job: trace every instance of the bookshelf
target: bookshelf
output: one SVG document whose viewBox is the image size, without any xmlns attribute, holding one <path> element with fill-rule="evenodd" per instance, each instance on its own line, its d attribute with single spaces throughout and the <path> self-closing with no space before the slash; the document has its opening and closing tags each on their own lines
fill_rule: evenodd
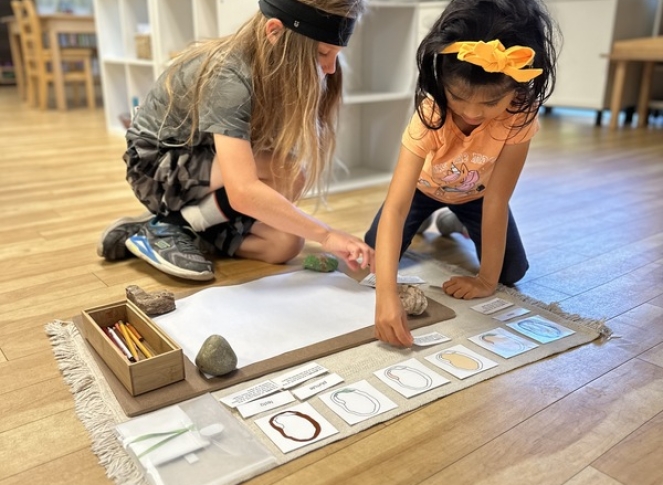
<svg viewBox="0 0 663 485">
<path fill-rule="evenodd" d="M 330 191 L 338 191 L 378 184 L 389 180 L 398 154 L 401 134 L 412 112 L 413 89 L 416 76 L 415 54 L 418 43 L 449 2 L 445 1 L 412 2 L 408 1 L 373 0 L 369 4 L 369 9 L 357 27 L 348 47 L 344 49 L 345 90 L 336 156 L 339 162 L 334 168 Z M 192 41 L 231 34 L 257 10 L 257 3 L 244 0 L 95 0 L 99 49 L 106 122 L 109 131 L 123 134 L 125 130 L 122 119 L 128 116 L 133 105 L 143 99 L 154 81 L 165 68 L 173 53 L 183 49 Z M 145 59 L 137 56 L 138 44 L 147 40 L 150 44 L 151 58 Z"/>
</svg>

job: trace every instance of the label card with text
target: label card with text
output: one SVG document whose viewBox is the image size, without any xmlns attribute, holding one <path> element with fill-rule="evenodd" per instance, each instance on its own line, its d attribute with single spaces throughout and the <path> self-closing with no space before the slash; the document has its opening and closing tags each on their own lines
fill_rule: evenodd
<svg viewBox="0 0 663 485">
<path fill-rule="evenodd" d="M 513 306 L 513 303 L 503 299 L 499 298 L 495 298 L 489 301 L 470 307 L 474 310 L 485 315 L 493 314 L 499 311 L 507 308 Z"/>
<path fill-rule="evenodd" d="M 431 332 L 431 333 L 415 336 L 413 335 L 414 345 L 419 346 L 429 346 L 436 345 L 441 343 L 450 341 L 450 338 L 437 332 Z"/>
<path fill-rule="evenodd" d="M 275 383 L 269 380 L 257 384 L 249 388 L 219 399 L 223 403 L 231 408 L 235 408 L 240 405 L 260 398 L 279 391 L 280 387 Z"/>
<path fill-rule="evenodd" d="M 238 406 L 237 409 L 241 416 L 246 419 L 247 418 L 262 412 L 268 411 L 289 403 L 295 401 L 295 398 L 290 391 L 284 391 L 266 397 L 243 404 Z"/>
<path fill-rule="evenodd" d="M 314 362 L 309 364 L 305 365 L 285 374 L 284 374 L 271 379 L 283 389 L 287 389 L 295 387 L 312 378 L 327 373 L 327 369 Z"/>
<path fill-rule="evenodd" d="M 426 281 L 420 277 L 415 275 L 401 275 L 399 272 L 397 275 L 397 284 L 407 284 L 411 285 L 424 284 Z M 374 273 L 371 273 L 358 283 L 365 286 L 376 287 L 376 277 Z"/>
<path fill-rule="evenodd" d="M 506 312 L 496 315 L 492 317 L 492 318 L 501 322 L 505 322 L 514 318 L 522 316 L 530 313 L 530 310 L 522 307 L 516 307 Z"/>
<path fill-rule="evenodd" d="M 292 391 L 293 393 L 298 399 L 303 401 L 316 394 L 332 387 L 344 381 L 342 377 L 335 373 L 332 373 L 324 377 Z"/>
</svg>

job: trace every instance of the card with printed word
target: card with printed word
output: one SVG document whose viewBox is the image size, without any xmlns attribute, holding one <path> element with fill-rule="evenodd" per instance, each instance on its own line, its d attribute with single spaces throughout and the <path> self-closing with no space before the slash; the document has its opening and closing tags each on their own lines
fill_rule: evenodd
<svg viewBox="0 0 663 485">
<path fill-rule="evenodd" d="M 512 306 L 513 306 L 513 303 L 503 299 L 499 298 L 495 298 L 493 299 L 471 307 L 474 310 L 485 315 L 489 315 Z"/>
</svg>

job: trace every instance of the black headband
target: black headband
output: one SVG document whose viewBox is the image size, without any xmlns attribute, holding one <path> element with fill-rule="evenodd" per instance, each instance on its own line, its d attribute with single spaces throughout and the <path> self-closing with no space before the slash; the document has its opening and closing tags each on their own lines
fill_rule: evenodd
<svg viewBox="0 0 663 485">
<path fill-rule="evenodd" d="M 321 42 L 339 46 L 346 46 L 353 31 L 356 19 L 335 15 L 305 4 L 295 0 L 259 0 L 259 6 L 262 13 L 269 18 L 277 18 L 288 28 L 314 40 Z"/>
</svg>

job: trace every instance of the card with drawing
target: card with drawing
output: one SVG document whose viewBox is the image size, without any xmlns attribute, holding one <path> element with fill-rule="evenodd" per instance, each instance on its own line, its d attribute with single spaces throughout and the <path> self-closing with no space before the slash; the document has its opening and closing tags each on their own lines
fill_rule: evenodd
<svg viewBox="0 0 663 485">
<path fill-rule="evenodd" d="M 539 345 L 502 328 L 499 327 L 469 338 L 469 340 L 482 347 L 504 358 L 510 358 L 535 348 Z"/>
<path fill-rule="evenodd" d="M 507 324 L 510 328 L 541 343 L 548 343 L 576 333 L 570 329 L 538 315 L 536 315 Z"/>
</svg>

